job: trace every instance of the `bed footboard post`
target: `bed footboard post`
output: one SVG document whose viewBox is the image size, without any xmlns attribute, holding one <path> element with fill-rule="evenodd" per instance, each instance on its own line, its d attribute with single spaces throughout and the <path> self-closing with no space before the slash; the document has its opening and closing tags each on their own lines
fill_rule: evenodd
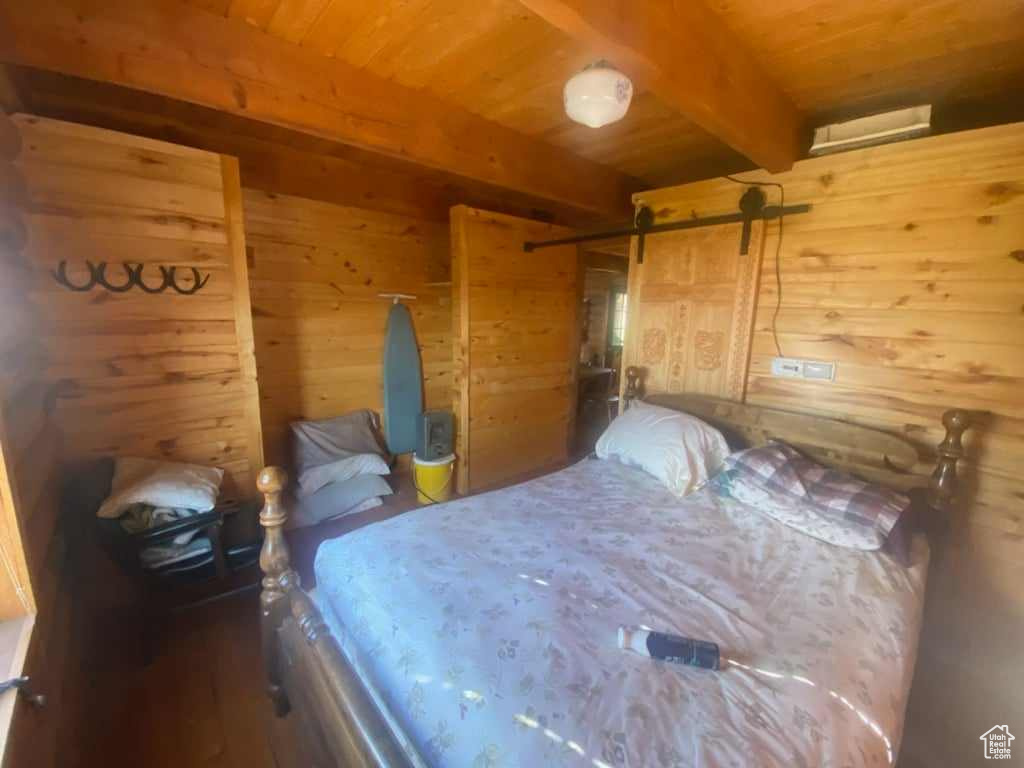
<svg viewBox="0 0 1024 768">
<path fill-rule="evenodd" d="M 637 366 L 628 366 L 625 371 L 625 386 L 623 392 L 623 410 L 627 410 L 635 401 L 643 398 L 643 378 L 644 370 Z"/>
<path fill-rule="evenodd" d="M 263 468 L 258 477 L 257 486 L 266 499 L 258 521 L 266 531 L 259 559 L 260 568 L 264 573 L 260 598 L 261 616 L 261 641 L 268 686 L 267 690 L 278 716 L 285 716 L 290 709 L 285 691 L 282 685 L 277 632 L 288 613 L 288 588 L 297 585 L 298 575 L 291 569 L 289 549 L 282 529 L 288 516 L 281 499 L 281 493 L 287 482 L 287 474 L 281 468 L 271 466 Z"/>
<path fill-rule="evenodd" d="M 942 421 L 947 433 L 937 448 L 938 459 L 936 467 L 931 477 L 928 498 L 930 504 L 933 508 L 945 513 L 950 511 L 957 493 L 957 464 L 964 454 L 962 439 L 963 434 L 971 425 L 972 421 L 970 412 L 960 409 L 955 409 L 944 412 Z"/>
</svg>

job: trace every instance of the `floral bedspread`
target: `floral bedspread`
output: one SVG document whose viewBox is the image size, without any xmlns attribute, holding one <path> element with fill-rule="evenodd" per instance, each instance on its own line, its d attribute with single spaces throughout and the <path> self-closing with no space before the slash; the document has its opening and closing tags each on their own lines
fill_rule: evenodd
<svg viewBox="0 0 1024 768">
<path fill-rule="evenodd" d="M 508 489 L 425 508 L 360 529 L 322 545 L 316 558 L 317 600 L 336 637 L 427 765 L 484 767 L 753 766 L 834 767 L 891 765 L 898 748 L 917 646 L 928 552 L 924 540 L 914 541 L 912 569 L 904 568 L 883 554 L 838 548 L 798 533 L 740 504 L 702 490 L 678 500 L 643 471 L 590 458 L 560 472 Z M 715 642 L 722 648 L 722 671 L 716 672 L 659 662 L 616 648 L 619 625 L 639 625 Z"/>
</svg>

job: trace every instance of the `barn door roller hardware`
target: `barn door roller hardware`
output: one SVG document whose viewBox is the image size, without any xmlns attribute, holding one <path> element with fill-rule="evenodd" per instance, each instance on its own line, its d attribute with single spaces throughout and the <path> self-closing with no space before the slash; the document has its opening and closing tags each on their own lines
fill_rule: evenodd
<svg viewBox="0 0 1024 768">
<path fill-rule="evenodd" d="M 749 187 L 740 200 L 738 213 L 704 217 L 697 217 L 684 221 L 654 225 L 654 211 L 645 205 L 637 211 L 633 226 L 545 241 L 526 241 L 523 246 L 524 251 L 529 252 L 542 248 L 604 240 L 627 236 L 637 236 L 637 263 L 643 263 L 645 237 L 665 232 L 734 223 L 743 223 L 740 247 L 740 254 L 748 254 L 752 221 L 765 220 L 811 211 L 812 206 L 808 204 L 784 206 L 768 206 L 763 191 L 757 187 Z"/>
</svg>

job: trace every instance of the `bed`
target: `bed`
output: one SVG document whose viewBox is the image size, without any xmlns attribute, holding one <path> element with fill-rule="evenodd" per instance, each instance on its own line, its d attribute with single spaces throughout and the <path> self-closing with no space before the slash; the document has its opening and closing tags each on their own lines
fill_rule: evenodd
<svg viewBox="0 0 1024 768">
<path fill-rule="evenodd" d="M 892 765 L 898 750 L 921 622 L 929 549 L 924 530 L 939 536 L 952 500 L 967 413 L 952 410 L 943 417 L 947 430 L 929 486 L 914 492 L 917 528 L 904 564 L 883 553 L 835 548 L 768 520 L 746 506 L 701 489 L 680 500 L 640 470 L 593 458 L 518 486 L 421 509 L 326 542 L 316 555 L 316 594 L 304 593 L 290 564 L 282 527 L 288 517 L 280 502 L 284 473 L 269 467 L 259 479 L 267 500 L 261 519 L 267 533 L 263 553 L 262 631 L 270 694 L 279 713 L 298 717 L 311 765 L 464 766 L 565 766 Z M 659 396 L 647 400 L 693 414 L 720 428 L 735 448 L 779 437 L 821 460 L 903 489 L 916 484 L 917 450 L 898 437 L 842 422 L 692 396 Z M 638 625 L 716 641 L 722 646 L 722 671 L 714 672 L 658 662 L 618 650 L 615 632 L 620 625 Z"/>
</svg>

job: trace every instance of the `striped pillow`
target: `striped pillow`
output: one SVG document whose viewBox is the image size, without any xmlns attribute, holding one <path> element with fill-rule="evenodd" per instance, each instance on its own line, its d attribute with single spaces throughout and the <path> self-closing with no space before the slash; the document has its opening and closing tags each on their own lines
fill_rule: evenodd
<svg viewBox="0 0 1024 768">
<path fill-rule="evenodd" d="M 809 459 L 785 443 L 774 441 L 763 446 L 734 453 L 726 458 L 723 471 L 714 478 L 711 486 L 721 495 L 730 497 L 754 507 L 763 513 L 802 532 L 836 545 L 867 550 L 880 549 L 910 503 L 908 497 L 838 470 L 825 467 Z"/>
</svg>

